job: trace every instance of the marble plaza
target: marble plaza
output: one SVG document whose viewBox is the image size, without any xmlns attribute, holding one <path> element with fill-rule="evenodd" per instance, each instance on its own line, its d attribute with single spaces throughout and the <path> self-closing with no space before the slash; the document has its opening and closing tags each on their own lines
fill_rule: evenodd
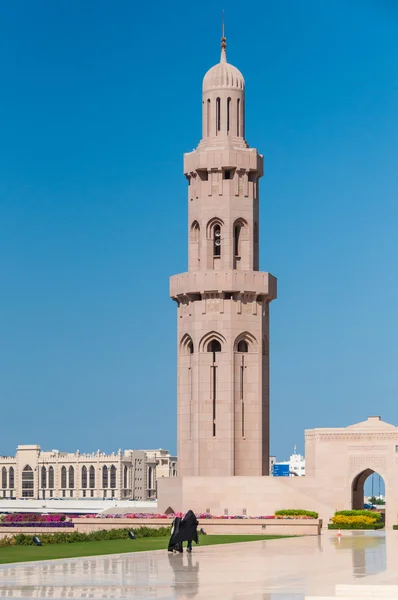
<svg viewBox="0 0 398 600">
<path fill-rule="evenodd" d="M 393 533 L 359 532 L 345 535 L 340 539 L 330 533 L 319 536 L 243 543 L 220 546 L 195 547 L 192 555 L 170 555 L 165 551 L 139 553 L 0 566 L 0 597 L 25 598 L 126 598 L 138 600 L 153 598 L 174 600 L 187 598 L 231 600 L 303 600 L 307 596 L 334 596 L 336 585 L 387 585 L 383 590 L 388 591 L 388 585 L 398 585 L 398 534 Z M 367 597 L 362 591 L 360 597 Z"/>
</svg>

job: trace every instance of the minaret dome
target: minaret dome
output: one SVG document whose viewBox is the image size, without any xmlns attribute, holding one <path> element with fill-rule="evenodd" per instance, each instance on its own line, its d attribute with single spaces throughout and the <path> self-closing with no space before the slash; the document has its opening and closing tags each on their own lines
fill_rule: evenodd
<svg viewBox="0 0 398 600">
<path fill-rule="evenodd" d="M 226 37 L 222 37 L 220 62 L 208 70 L 204 77 L 202 89 L 203 123 L 202 139 L 210 138 L 239 138 L 241 143 L 244 136 L 244 95 L 245 83 L 242 73 L 234 66 L 227 62 L 226 53 Z"/>
</svg>

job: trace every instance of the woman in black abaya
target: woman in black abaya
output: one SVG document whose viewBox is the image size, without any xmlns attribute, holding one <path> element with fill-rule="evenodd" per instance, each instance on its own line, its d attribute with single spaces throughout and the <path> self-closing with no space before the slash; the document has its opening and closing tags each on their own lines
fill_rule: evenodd
<svg viewBox="0 0 398 600">
<path fill-rule="evenodd" d="M 198 545 L 198 535 L 197 530 L 198 522 L 195 515 L 192 510 L 189 510 L 185 516 L 179 524 L 178 531 L 176 531 L 176 527 L 174 527 L 172 535 L 170 539 L 169 545 L 172 549 L 176 547 L 179 552 L 182 552 L 182 543 L 187 540 L 187 551 L 192 553 L 192 541 L 195 541 Z"/>
<path fill-rule="evenodd" d="M 169 539 L 168 552 L 173 552 L 175 551 L 182 552 L 182 543 L 176 541 L 176 538 L 179 533 L 182 519 L 182 513 L 177 513 L 173 521 L 170 540 Z"/>
</svg>

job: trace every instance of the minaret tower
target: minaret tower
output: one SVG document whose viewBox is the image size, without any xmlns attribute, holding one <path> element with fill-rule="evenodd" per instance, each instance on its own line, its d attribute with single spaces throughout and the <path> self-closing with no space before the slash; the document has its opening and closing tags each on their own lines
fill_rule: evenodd
<svg viewBox="0 0 398 600">
<path fill-rule="evenodd" d="M 207 72 L 203 81 L 202 106 L 202 138 L 196 150 L 184 155 L 184 172 L 188 182 L 188 272 L 171 277 L 170 295 L 178 303 L 178 462 L 179 476 L 260 476 L 269 474 L 269 304 L 276 296 L 276 278 L 259 270 L 259 180 L 263 173 L 263 157 L 245 141 L 245 82 L 239 70 L 226 61 L 226 39 L 223 32 L 220 62 Z"/>
</svg>

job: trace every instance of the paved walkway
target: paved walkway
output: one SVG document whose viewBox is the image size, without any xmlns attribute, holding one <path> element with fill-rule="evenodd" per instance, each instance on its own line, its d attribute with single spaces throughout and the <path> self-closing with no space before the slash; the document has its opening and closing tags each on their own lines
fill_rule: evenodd
<svg viewBox="0 0 398 600">
<path fill-rule="evenodd" d="M 398 584 L 398 531 L 385 533 L 364 533 L 346 534 L 339 540 L 334 532 L 317 537 L 307 537 L 194 548 L 192 555 L 169 555 L 164 551 L 116 555 L 94 558 L 67 559 L 7 566 L 0 566 L 0 598 L 108 598 L 136 600 L 152 599 L 247 600 L 303 600 L 305 595 L 334 595 L 335 584 Z"/>
</svg>

